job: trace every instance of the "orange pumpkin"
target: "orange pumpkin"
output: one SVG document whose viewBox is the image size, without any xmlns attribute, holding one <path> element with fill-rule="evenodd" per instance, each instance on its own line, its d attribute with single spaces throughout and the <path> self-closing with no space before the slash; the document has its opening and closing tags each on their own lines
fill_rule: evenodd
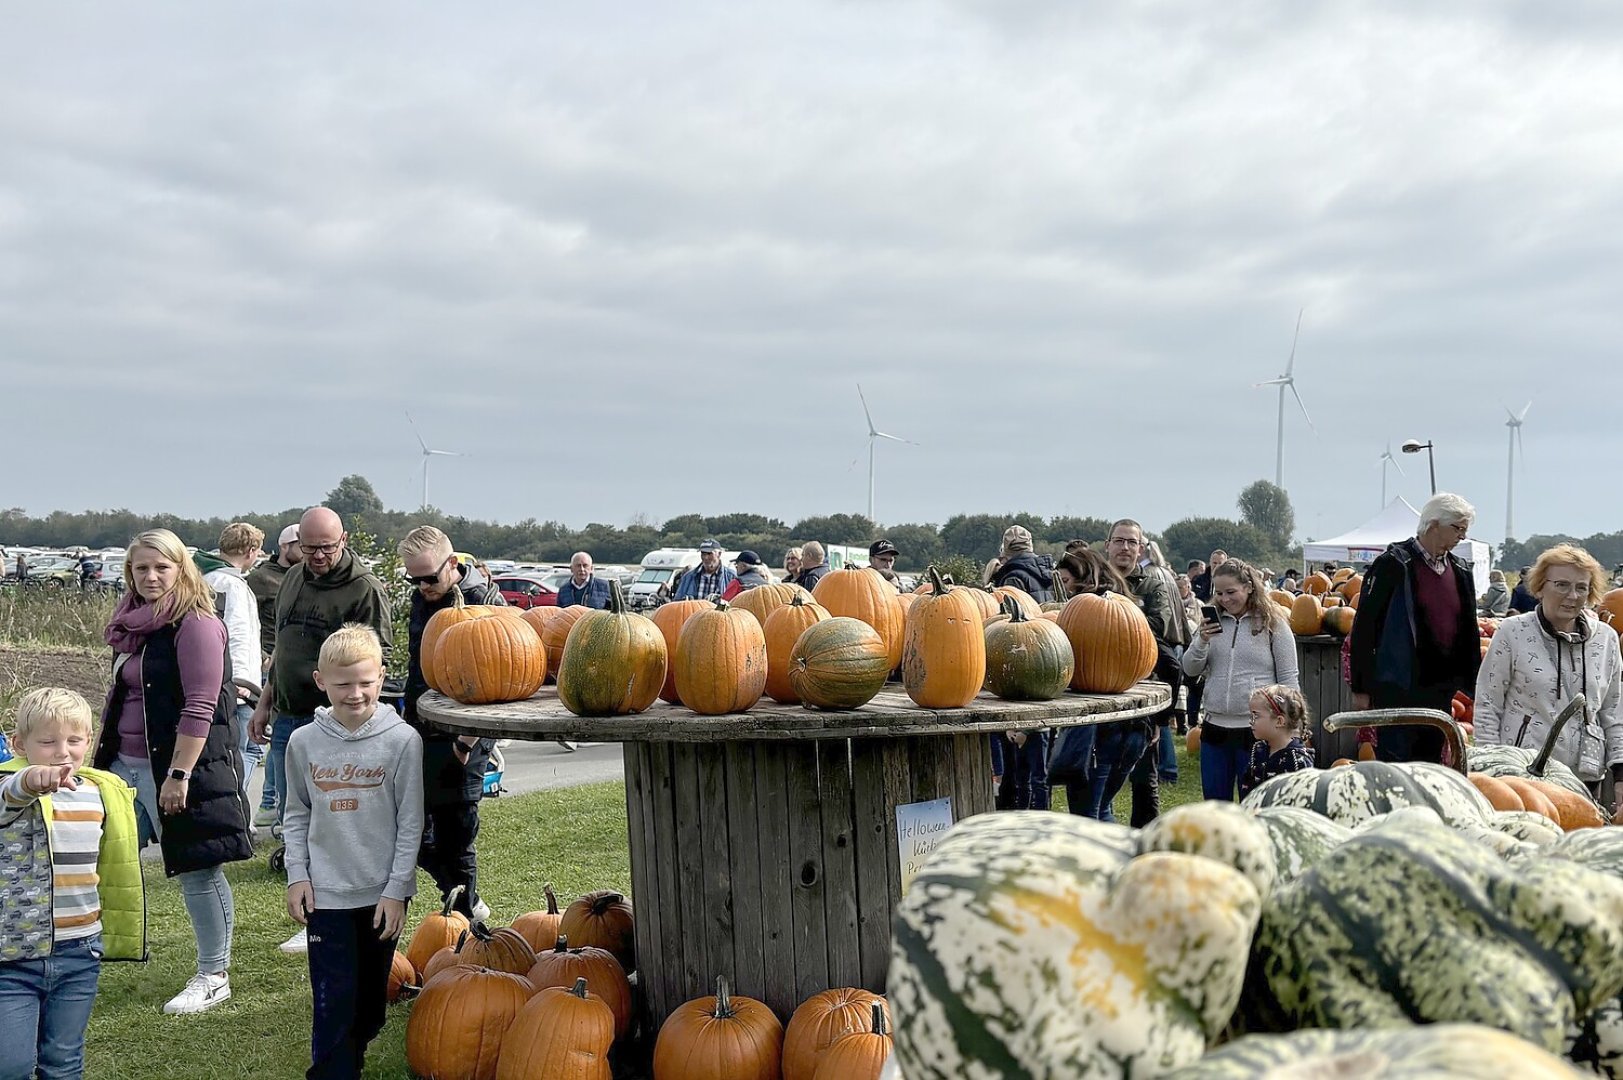
<svg viewBox="0 0 1623 1080">
<path fill-rule="evenodd" d="M 546 612 L 541 617 L 543 621 L 542 639 L 548 655 L 548 670 L 555 682 L 561 668 L 568 636 L 576 622 L 593 609 L 580 605 L 575 605 L 567 608 L 553 608 L 531 609 Z"/>
<path fill-rule="evenodd" d="M 1030 619 L 1039 619 L 1044 608 L 1030 594 L 1015 586 L 996 586 L 991 590 L 998 603 L 1000 611 L 1004 610 L 1002 605 L 1004 600 L 1012 599 Z"/>
<path fill-rule="evenodd" d="M 1531 779 L 1533 786 L 1548 799 L 1557 811 L 1559 824 L 1565 832 L 1585 828 L 1600 827 L 1606 824 L 1606 819 L 1599 806 L 1589 799 L 1577 793 L 1545 780 Z"/>
<path fill-rule="evenodd" d="M 1524 809 L 1543 815 L 1560 827 L 1561 816 L 1552 800 L 1528 778 L 1514 776 L 1505 776 L 1498 779 L 1513 790 L 1522 801 Z"/>
<path fill-rule="evenodd" d="M 512 929 L 520 934 L 536 953 L 552 948 L 556 941 L 562 917 L 556 896 L 551 885 L 546 883 L 543 890 L 547 906 L 545 911 L 533 911 L 520 915 L 512 924 Z"/>
<path fill-rule="evenodd" d="M 788 677 L 793 694 L 808 707 L 828 709 L 854 709 L 866 704 L 882 689 L 891 671 L 887 648 L 877 633 L 865 623 L 848 616 L 822 620 L 804 630 L 791 649 L 788 665 Z"/>
<path fill-rule="evenodd" d="M 621 715 L 641 712 L 653 704 L 664 684 L 668 660 L 664 638 L 651 620 L 627 609 L 618 581 L 610 581 L 610 607 L 605 610 L 586 609 L 569 630 L 558 675 L 558 698 L 568 711 L 581 716 Z"/>
<path fill-rule="evenodd" d="M 1315 596 L 1321 596 L 1328 592 L 1332 583 L 1330 578 L 1320 570 L 1309 574 L 1303 581 L 1302 588 L 1304 593 Z"/>
<path fill-rule="evenodd" d="M 1295 595 L 1284 589 L 1274 589 L 1269 591 L 1268 595 L 1274 602 L 1288 608 L 1295 598 Z"/>
<path fill-rule="evenodd" d="M 1121 693 L 1152 673 L 1158 654 L 1155 639 L 1146 618 L 1134 603 L 1112 598 L 1112 594 L 1083 593 L 1071 598 L 1060 613 L 1058 624 L 1069 640 L 1075 656 L 1071 689 L 1099 693 Z"/>
<path fill-rule="evenodd" d="M 883 1012 L 887 1006 L 883 997 L 865 989 L 850 987 L 840 987 L 821 992 L 805 1000 L 794 1012 L 784 1034 L 782 1062 L 784 1080 L 813 1080 L 819 1062 L 832 1044 L 843 1036 L 868 1030 L 871 1023 L 870 1010 L 877 1007 Z"/>
<path fill-rule="evenodd" d="M 580 977 L 570 988 L 550 987 L 539 991 L 518 1013 L 502 1038 L 495 1080 L 613 1080 L 607 1055 L 616 1033 L 613 1014 L 599 996 L 588 991 L 586 979 Z"/>
<path fill-rule="evenodd" d="M 966 597 L 972 601 L 983 622 L 999 614 L 999 598 L 991 585 L 980 587 L 962 587 Z M 927 592 L 921 595 L 929 596 L 934 594 Z"/>
<path fill-rule="evenodd" d="M 386 991 L 386 998 L 389 1003 L 397 1002 L 403 997 L 415 993 L 417 986 L 417 972 L 404 953 L 397 951 L 392 956 Z"/>
<path fill-rule="evenodd" d="M 1325 611 L 1323 621 L 1324 628 L 1337 635 L 1344 637 L 1350 634 L 1355 620 L 1356 611 L 1351 605 L 1343 605 Z"/>
<path fill-rule="evenodd" d="M 1469 773 L 1468 779 L 1488 800 L 1495 810 L 1504 811 L 1520 811 L 1527 808 L 1518 793 L 1509 785 L 1495 777 L 1480 773 Z"/>
<path fill-rule="evenodd" d="M 1353 760 L 1348 758 L 1336 758 L 1331 764 L 1332 769 L 1333 768 L 1348 766 L 1355 764 Z"/>
<path fill-rule="evenodd" d="M 523 976 L 476 967 L 455 966 L 440 973 L 426 983 L 414 1003 L 406 1028 L 406 1057 L 413 1074 L 426 1080 L 495 1080 L 502 1037 L 533 994 L 533 987 Z"/>
<path fill-rule="evenodd" d="M 422 970 L 419 982 L 422 986 L 448 968 L 460 966 L 469 966 L 463 964 L 455 945 L 438 950 L 434 953 Z"/>
<path fill-rule="evenodd" d="M 764 693 L 775 701 L 784 704 L 796 704 L 801 700 L 791 684 L 790 677 L 791 654 L 802 633 L 812 625 L 830 618 L 829 613 L 814 601 L 804 589 L 796 596 L 786 604 L 778 607 L 767 616 L 763 626 L 767 659 L 767 676 Z"/>
<path fill-rule="evenodd" d="M 886 644 L 893 670 L 901 660 L 903 636 L 903 622 L 895 598 L 897 589 L 870 567 L 830 571 L 818 581 L 813 591 L 814 598 L 831 616 L 856 618 L 872 627 Z"/>
<path fill-rule="evenodd" d="M 1357 757 L 1359 761 L 1373 761 L 1377 759 L 1376 749 L 1374 745 L 1369 743 L 1359 743 L 1358 748 Z"/>
<path fill-rule="evenodd" d="M 870 1024 L 861 1031 L 845 1035 L 834 1042 L 823 1056 L 812 1080 L 879 1080 L 893 1049 L 886 1011 L 880 1003 L 873 1003 L 870 1008 Z"/>
<path fill-rule="evenodd" d="M 742 591 L 729 601 L 733 608 L 750 613 L 764 629 L 767 618 L 779 608 L 786 605 L 798 595 L 808 601 L 812 599 L 810 592 L 801 586 L 791 583 L 774 583 Z"/>
<path fill-rule="evenodd" d="M 464 891 L 461 885 L 452 888 L 446 896 L 439 912 L 427 915 L 415 930 L 407 947 L 407 957 L 419 975 L 424 971 L 428 962 L 440 949 L 454 947 L 462 932 L 468 929 L 469 923 L 468 917 L 452 909 L 456 899 Z"/>
<path fill-rule="evenodd" d="M 466 605 L 460 589 L 453 592 L 453 605 L 434 613 L 425 625 L 419 647 L 420 662 L 425 681 L 431 689 L 444 693 L 437 655 L 439 642 L 444 633 L 451 627 L 462 623 L 494 617 L 497 611 L 506 609 L 479 605 Z"/>
<path fill-rule="evenodd" d="M 1332 584 L 1339 585 L 1350 579 L 1354 574 L 1354 570 L 1349 567 L 1342 567 L 1335 570 L 1331 576 Z"/>
<path fill-rule="evenodd" d="M 1337 590 L 1348 603 L 1352 603 L 1354 599 L 1361 591 L 1364 579 L 1363 575 L 1354 573 L 1337 586 Z"/>
<path fill-rule="evenodd" d="M 661 1028 L 655 1043 L 653 1062 L 654 1080 L 779 1080 L 783 1031 L 781 1023 L 767 1006 L 752 998 L 731 996 L 724 977 L 717 980 L 717 995 L 686 1002 L 671 1013 Z"/>
<path fill-rule="evenodd" d="M 449 625 L 440 636 L 433 655 L 442 693 L 463 704 L 488 704 L 525 700 L 538 691 L 546 679 L 547 653 L 531 625 L 519 617 L 474 618 Z"/>
<path fill-rule="evenodd" d="M 710 610 L 713 606 L 711 602 L 697 599 L 668 602 L 654 610 L 651 618 L 665 640 L 668 658 L 674 658 L 678 634 L 689 618 L 700 612 Z M 659 697 L 667 702 L 680 703 L 675 681 L 675 663 L 668 663 L 666 676 Z"/>
<path fill-rule="evenodd" d="M 1299 636 L 1309 636 L 1318 634 L 1322 630 L 1324 614 L 1317 595 L 1305 592 L 1294 600 L 1290 610 L 1289 622 L 1292 632 Z"/>
<path fill-rule="evenodd" d="M 1194 754 L 1199 752 L 1201 744 L 1201 728 L 1199 724 L 1191 724 L 1185 736 L 1186 746 L 1187 753 Z"/>
<path fill-rule="evenodd" d="M 615 956 L 627 973 L 635 970 L 636 961 L 633 906 L 630 899 L 614 890 L 599 890 L 582 895 L 567 908 L 561 921 L 559 933 L 580 947 L 590 946 L 605 949 Z"/>
<path fill-rule="evenodd" d="M 632 994 L 626 971 L 610 952 L 604 949 L 593 947 L 570 948 L 567 936 L 559 936 L 552 949 L 539 953 L 527 977 L 536 989 L 573 986 L 579 978 L 584 978 L 590 991 L 598 996 L 611 1009 L 615 1038 L 621 1038 L 629 1031 L 632 1019 Z"/>
<path fill-rule="evenodd" d="M 980 691 L 986 677 L 986 657 L 983 619 L 972 589 L 957 588 L 947 585 L 934 565 L 928 571 L 933 592 L 919 596 L 908 614 L 902 662 L 903 685 L 910 698 L 923 708 L 960 708 L 969 703 Z"/>
<path fill-rule="evenodd" d="M 510 928 L 491 929 L 481 922 L 475 922 L 460 936 L 454 951 L 465 966 L 476 966 L 523 975 L 530 970 L 536 960 L 536 951 L 517 931 Z"/>
<path fill-rule="evenodd" d="M 734 609 L 725 601 L 717 599 L 709 610 L 692 615 L 680 630 L 674 660 L 677 693 L 685 706 L 703 716 L 747 711 L 757 703 L 764 692 L 767 676 L 766 644 L 762 627 L 754 616 Z"/>
<path fill-rule="evenodd" d="M 1348 599 L 1348 606 L 1355 610 L 1360 606 L 1362 593 L 1357 591 L 1351 593 Z"/>
</svg>

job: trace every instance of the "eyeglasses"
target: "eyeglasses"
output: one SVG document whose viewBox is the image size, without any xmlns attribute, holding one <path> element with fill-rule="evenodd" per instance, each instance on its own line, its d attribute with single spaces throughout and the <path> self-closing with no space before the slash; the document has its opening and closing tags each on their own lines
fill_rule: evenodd
<svg viewBox="0 0 1623 1080">
<path fill-rule="evenodd" d="M 1588 595 L 1591 589 L 1590 583 L 1586 581 L 1571 582 L 1559 580 L 1547 580 L 1546 585 L 1557 593 L 1584 596 Z"/>
<path fill-rule="evenodd" d="M 329 555 L 336 554 L 343 545 L 342 541 L 323 544 L 300 543 L 301 549 L 307 555 Z"/>
<path fill-rule="evenodd" d="M 1142 547 L 1142 541 L 1138 539 L 1119 537 L 1112 537 L 1108 542 L 1111 546 L 1132 547 Z"/>
<path fill-rule="evenodd" d="M 407 580 L 411 585 L 416 586 L 434 584 L 438 582 L 446 566 L 455 555 L 446 557 L 432 574 L 420 576 L 408 576 Z"/>
</svg>

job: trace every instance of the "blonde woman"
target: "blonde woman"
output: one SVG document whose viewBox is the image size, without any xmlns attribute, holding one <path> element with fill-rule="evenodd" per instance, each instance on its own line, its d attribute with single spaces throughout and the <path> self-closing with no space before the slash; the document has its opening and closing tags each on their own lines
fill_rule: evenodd
<svg viewBox="0 0 1623 1080">
<path fill-rule="evenodd" d="M 234 713 L 235 699 L 224 624 L 215 614 L 215 596 L 176 534 L 160 529 L 139 533 L 129 544 L 124 571 L 126 591 L 104 634 L 114 652 L 113 683 L 104 711 L 94 765 L 117 774 L 135 789 L 141 841 L 158 840 L 166 874 L 178 878 L 197 942 L 197 973 L 164 1008 L 165 1014 L 197 1013 L 230 999 L 229 966 L 235 901 L 221 866 L 252 857 L 248 808 L 241 789 L 243 767 Z"/>
<path fill-rule="evenodd" d="M 1477 742 L 1482 745 L 1509 745 L 1538 750 L 1547 741 L 1555 717 L 1577 693 L 1585 696 L 1586 708 L 1567 722 L 1556 741 L 1552 756 L 1569 767 L 1597 793 L 1606 772 L 1623 781 L 1623 716 L 1619 709 L 1622 660 L 1617 632 L 1588 608 L 1608 587 L 1600 564 L 1582 548 L 1564 543 L 1543 552 L 1526 578 L 1527 587 L 1539 604 L 1535 610 L 1506 619 L 1495 634 L 1477 678 L 1474 711 Z M 1623 809 L 1622 798 L 1614 810 Z"/>
</svg>

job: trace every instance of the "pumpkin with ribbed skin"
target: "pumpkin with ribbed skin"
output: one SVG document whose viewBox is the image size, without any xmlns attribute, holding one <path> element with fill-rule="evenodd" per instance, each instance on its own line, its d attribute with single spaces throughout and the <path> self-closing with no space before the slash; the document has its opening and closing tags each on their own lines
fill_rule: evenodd
<svg viewBox="0 0 1623 1080">
<path fill-rule="evenodd" d="M 523 975 L 529 971 L 536 959 L 536 952 L 520 933 L 511 928 L 491 928 L 476 920 L 460 937 L 455 950 L 464 965 L 482 967 Z"/>
<path fill-rule="evenodd" d="M 992 586 L 972 587 L 964 587 L 966 598 L 972 601 L 977 612 L 983 621 L 999 614 L 1000 608 L 1000 600 Z M 933 595 L 929 591 L 920 595 Z"/>
<path fill-rule="evenodd" d="M 1307 575 L 1302 584 L 1302 590 L 1304 594 L 1312 595 L 1316 597 L 1324 595 L 1331 587 L 1331 579 L 1321 571 L 1316 571 Z"/>
<path fill-rule="evenodd" d="M 419 984 L 423 985 L 448 968 L 460 966 L 469 966 L 462 963 L 456 944 L 438 950 L 429 959 L 420 974 Z"/>
<path fill-rule="evenodd" d="M 1271 589 L 1268 593 L 1270 599 L 1277 604 L 1288 609 L 1295 598 L 1295 594 L 1283 589 Z"/>
<path fill-rule="evenodd" d="M 603 716 L 639 713 L 656 701 L 665 681 L 667 658 L 664 638 L 652 621 L 628 609 L 617 581 L 610 582 L 610 607 L 603 610 L 586 609 L 569 629 L 558 677 L 558 700 L 574 715 Z"/>
<path fill-rule="evenodd" d="M 631 900 L 623 894 L 613 890 L 600 890 L 581 895 L 566 909 L 560 924 L 559 935 L 567 938 L 578 947 L 592 946 L 607 950 L 619 961 L 628 974 L 636 968 L 636 960 L 633 905 Z"/>
<path fill-rule="evenodd" d="M 598 996 L 610 1009 L 614 1024 L 614 1037 L 621 1038 L 629 1031 L 632 1019 L 632 992 L 626 971 L 615 957 L 605 949 L 589 946 L 572 948 L 566 935 L 560 935 L 550 949 L 539 952 L 535 963 L 526 976 L 535 989 L 573 986 L 579 978 L 585 978 L 589 991 Z"/>
<path fill-rule="evenodd" d="M 414 995 L 418 987 L 418 977 L 415 969 L 404 953 L 396 951 L 391 958 L 391 965 L 386 988 L 386 1000 L 390 1003 L 394 1003 L 405 997 Z"/>
<path fill-rule="evenodd" d="M 1350 828 L 1312 810 L 1295 806 L 1267 806 L 1250 811 L 1268 832 L 1274 858 L 1276 885 L 1295 879 L 1330 851 L 1351 836 Z"/>
<path fill-rule="evenodd" d="M 836 1040 L 822 1057 L 811 1080 L 878 1080 L 893 1051 L 893 1043 L 885 1008 L 881 1003 L 871 1003 L 868 1024 L 863 1030 L 845 1035 Z"/>
<path fill-rule="evenodd" d="M 744 590 L 728 601 L 734 609 L 747 612 L 754 617 L 764 630 L 766 621 L 772 613 L 798 596 L 805 601 L 812 601 L 811 593 L 801 586 L 791 583 L 775 583 Z"/>
<path fill-rule="evenodd" d="M 856 618 L 874 628 L 886 645 L 892 671 L 900 663 L 903 645 L 903 615 L 895 600 L 897 591 L 886 579 L 870 568 L 832 570 L 818 581 L 813 591 L 814 598 L 831 616 Z"/>
<path fill-rule="evenodd" d="M 1263 902 L 1244 875 L 1212 859 L 1168 851 L 1135 856 L 1135 835 L 1126 827 L 1044 811 L 977 815 L 958 822 L 928 859 L 896 907 L 887 990 L 896 1025 L 894 1060 L 908 1080 L 962 1080 L 967 1077 L 1145 1077 L 1196 1060 L 1226 1023 L 1239 998 L 1251 937 Z"/>
<path fill-rule="evenodd" d="M 669 602 L 655 609 L 650 618 L 659 629 L 666 643 L 668 662 L 666 677 L 659 696 L 663 700 L 673 703 L 680 703 L 680 697 L 676 687 L 674 658 L 678 635 L 688 619 L 699 612 L 711 610 L 713 606 L 712 602 L 701 600 L 683 600 Z"/>
<path fill-rule="evenodd" d="M 691 616 L 679 632 L 674 661 L 677 693 L 685 706 L 703 716 L 747 711 L 761 699 L 767 681 L 767 657 L 764 633 L 756 616 L 732 608 L 725 600 L 716 600 L 710 609 Z"/>
<path fill-rule="evenodd" d="M 542 687 L 547 669 L 547 655 L 541 641 L 530 624 L 517 617 L 474 618 L 450 625 L 439 637 L 434 650 L 434 661 L 442 693 L 463 704 L 490 704 L 526 700 Z"/>
<path fill-rule="evenodd" d="M 1364 579 L 1363 574 L 1354 574 L 1339 585 L 1337 589 L 1345 600 L 1351 605 L 1356 597 L 1360 595 Z"/>
<path fill-rule="evenodd" d="M 1335 570 L 1331 577 L 1332 585 L 1339 585 L 1350 579 L 1354 574 L 1354 570 L 1349 567 L 1342 567 Z"/>
<path fill-rule="evenodd" d="M 1121 693 L 1153 672 L 1158 653 L 1154 636 L 1144 615 L 1134 604 L 1111 599 L 1109 594 L 1085 593 L 1072 597 L 1059 614 L 1058 626 L 1065 633 L 1073 648 L 1074 666 L 1071 689 L 1098 693 Z"/>
<path fill-rule="evenodd" d="M 1269 830 L 1256 816 L 1231 802 L 1210 800 L 1204 802 L 1185 804 L 1164 812 L 1138 832 L 1138 853 L 1158 851 L 1180 852 L 1215 859 L 1243 874 L 1264 899 L 1273 891 L 1276 874 L 1275 857 Z"/>
<path fill-rule="evenodd" d="M 933 592 L 921 595 L 910 609 L 902 658 L 903 687 L 915 703 L 926 708 L 959 708 L 969 703 L 979 692 L 987 674 L 983 620 L 969 590 L 946 585 L 936 567 L 928 569 Z"/>
<path fill-rule="evenodd" d="M 581 978 L 571 988 L 549 987 L 538 992 L 519 1012 L 502 1039 L 495 1080 L 613 1080 L 607 1056 L 614 1037 L 614 1017 L 601 999 L 587 989 L 586 979 Z"/>
<path fill-rule="evenodd" d="M 1324 612 L 1317 596 L 1305 592 L 1292 600 L 1289 621 L 1292 632 L 1300 636 L 1310 636 L 1320 633 L 1323 624 Z"/>
<path fill-rule="evenodd" d="M 1254 789 L 1241 804 L 1252 809 L 1273 806 L 1295 806 L 1312 810 L 1348 827 L 1405 806 L 1425 806 L 1437 811 L 1449 824 L 1480 825 L 1487 823 L 1494 808 L 1474 786 L 1457 771 L 1437 764 L 1420 762 L 1397 764 L 1379 761 L 1361 761 L 1349 766 L 1325 770 L 1309 769 L 1273 777 Z"/>
<path fill-rule="evenodd" d="M 1506 863 L 1484 844 L 1455 832 L 1429 810 L 1415 807 L 1369 823 L 1270 898 L 1255 940 L 1257 966 L 1280 1016 L 1288 1026 L 1360 1029 L 1452 1022 L 1480 1023 L 1513 1033 L 1554 1053 L 1561 1049 L 1569 1024 L 1623 988 L 1623 882 L 1559 859 L 1539 858 Z"/>
<path fill-rule="evenodd" d="M 1530 769 L 1537 752 L 1530 748 L 1521 748 L 1505 745 L 1478 745 L 1467 748 L 1467 760 L 1470 771 L 1493 777 L 1518 776 L 1533 779 Z M 1542 780 L 1589 799 L 1588 789 L 1566 765 L 1552 758 L 1547 764 Z"/>
<path fill-rule="evenodd" d="M 883 688 L 891 670 L 887 647 L 872 628 L 856 619 L 837 617 L 819 621 L 802 632 L 790 653 L 788 675 L 792 691 L 808 707 L 826 709 L 856 709 L 867 703 Z"/>
<path fill-rule="evenodd" d="M 523 976 L 476 967 L 455 966 L 438 974 L 424 985 L 412 1008 L 406 1031 L 406 1059 L 414 1075 L 425 1080 L 495 1080 L 502 1037 L 533 993 L 533 987 Z"/>
<path fill-rule="evenodd" d="M 794 649 L 804 631 L 816 624 L 832 617 L 807 594 L 792 598 L 788 603 L 777 608 L 767 616 L 764 627 L 767 656 L 767 677 L 765 691 L 767 696 L 782 704 L 796 704 L 802 700 L 791 682 L 791 668 Z"/>
<path fill-rule="evenodd" d="M 1488 800 L 1496 811 L 1519 811 L 1527 809 L 1523 800 L 1512 787 L 1499 779 L 1482 773 L 1470 773 L 1467 778 Z"/>
<path fill-rule="evenodd" d="M 1564 835 L 1560 828 L 1542 815 L 1527 811 L 1497 811 L 1491 816 L 1489 824 L 1491 828 L 1539 848 L 1554 846 Z"/>
<path fill-rule="evenodd" d="M 532 911 L 521 915 L 513 921 L 511 929 L 520 934 L 537 954 L 554 946 L 562 918 L 562 913 L 552 886 L 546 883 L 543 890 L 547 905 L 545 911 Z"/>
<path fill-rule="evenodd" d="M 672 1012 L 661 1028 L 654 1046 L 653 1080 L 779 1080 L 783 1033 L 782 1024 L 767 1006 L 758 1000 L 730 994 L 725 976 L 717 979 L 717 995 L 688 1001 Z"/>
<path fill-rule="evenodd" d="M 1543 854 L 1569 860 L 1623 881 L 1623 828 L 1599 829 L 1574 831 L 1561 835 Z"/>
<path fill-rule="evenodd" d="M 998 602 L 1000 611 L 1003 610 L 1003 600 L 1012 599 L 1023 610 L 1029 619 L 1037 619 L 1041 617 L 1043 606 L 1030 594 L 1016 586 L 1001 585 L 993 587 L 991 591 Z"/>
<path fill-rule="evenodd" d="M 408 959 L 419 974 L 424 971 L 430 959 L 441 949 L 455 946 L 462 932 L 468 929 L 469 921 L 465 915 L 454 910 L 456 899 L 464 891 L 462 886 L 455 886 L 447 894 L 439 912 L 427 914 L 413 933 L 406 950 Z"/>
<path fill-rule="evenodd" d="M 541 624 L 540 629 L 542 640 L 548 654 L 548 669 L 551 681 L 555 682 L 562 667 L 562 661 L 569 634 L 577 621 L 593 609 L 580 605 L 573 605 L 567 608 L 545 607 L 530 610 L 542 614 L 529 620 L 534 625 L 537 617 Z"/>
<path fill-rule="evenodd" d="M 1607 591 L 1598 599 L 1596 606 L 1596 615 L 1604 622 L 1623 634 L 1623 587 Z"/>
<path fill-rule="evenodd" d="M 481 605 L 466 605 L 460 590 L 453 590 L 453 606 L 436 611 L 425 624 L 419 647 L 420 663 L 424 678 L 430 688 L 444 693 L 438 656 L 438 648 L 441 637 L 450 627 L 464 623 L 493 617 L 503 608 Z"/>
<path fill-rule="evenodd" d="M 1350 634 L 1355 620 L 1356 610 L 1350 606 L 1339 606 L 1325 610 L 1323 617 L 1323 628 L 1331 633 L 1341 637 L 1345 637 Z"/>
<path fill-rule="evenodd" d="M 1523 809 L 1540 814 L 1559 826 L 1561 822 L 1560 813 L 1548 796 L 1527 778 L 1510 776 L 1496 779 L 1503 785 L 1510 788 L 1522 801 Z"/>
<path fill-rule="evenodd" d="M 1580 1074 L 1556 1056 L 1513 1035 L 1477 1024 L 1443 1024 L 1370 1031 L 1303 1031 L 1282 1035 L 1250 1035 L 1217 1049 L 1194 1064 L 1161 1075 L 1163 1080 L 1285 1080 L 1289 1078 L 1380 1078 L 1384 1080 L 1437 1080 L 1444 1077 L 1477 1080 L 1578 1080 Z"/>
<path fill-rule="evenodd" d="M 834 1042 L 847 1035 L 867 1030 L 871 1024 L 871 1009 L 876 1007 L 888 1015 L 888 1008 L 882 996 L 861 988 L 843 987 L 820 992 L 805 1000 L 794 1012 L 785 1031 L 782 1058 L 783 1080 L 813 1080 L 820 1062 Z"/>
<path fill-rule="evenodd" d="M 1057 624 L 1042 619 L 1040 611 L 1033 615 L 1011 595 L 1003 599 L 1004 620 L 987 624 L 983 632 L 986 656 L 986 686 L 996 697 L 1013 701 L 1046 701 L 1059 697 L 1070 684 L 1074 669 L 1074 655 L 1067 637 Z"/>
</svg>

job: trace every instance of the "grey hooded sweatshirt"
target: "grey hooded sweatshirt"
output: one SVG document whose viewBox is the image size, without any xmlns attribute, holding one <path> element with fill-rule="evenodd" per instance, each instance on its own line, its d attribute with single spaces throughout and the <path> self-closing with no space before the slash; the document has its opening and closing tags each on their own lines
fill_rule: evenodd
<svg viewBox="0 0 1623 1080">
<path fill-rule="evenodd" d="M 317 908 L 331 910 L 374 907 L 382 897 L 406 901 L 416 892 L 416 863 L 423 829 L 422 738 L 388 705 L 379 705 L 371 719 L 351 733 L 324 707 L 316 709 L 313 722 L 295 731 L 286 752 L 287 789 L 283 832 L 289 885 L 311 881 Z"/>
</svg>

